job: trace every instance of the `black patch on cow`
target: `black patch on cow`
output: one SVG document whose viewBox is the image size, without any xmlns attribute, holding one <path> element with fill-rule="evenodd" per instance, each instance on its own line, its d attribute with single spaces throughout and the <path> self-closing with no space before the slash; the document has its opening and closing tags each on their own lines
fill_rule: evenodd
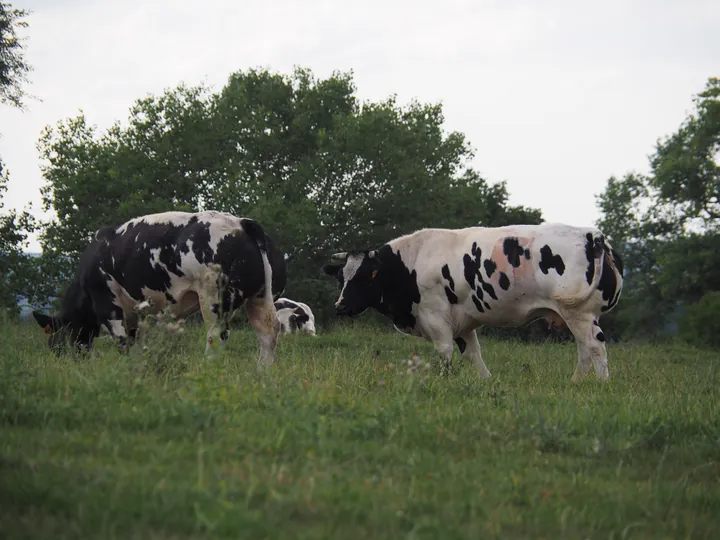
<svg viewBox="0 0 720 540">
<path fill-rule="evenodd" d="M 619 274 L 622 276 L 624 275 L 624 267 L 623 262 L 619 254 L 612 248 L 610 248 L 612 259 Z"/>
<path fill-rule="evenodd" d="M 441 272 L 443 277 L 449 282 L 449 286 L 452 291 L 456 290 L 455 289 L 454 281 L 450 273 L 450 272 L 448 264 L 446 264 L 442 267 Z"/>
<path fill-rule="evenodd" d="M 503 243 L 503 251 L 506 256 L 509 263 L 516 268 L 520 266 L 521 258 L 525 255 L 525 250 L 519 243 L 518 238 L 514 237 L 506 237 Z M 528 259 L 529 257 L 529 251 L 528 253 Z"/>
<path fill-rule="evenodd" d="M 112 240 L 115 236 L 116 232 L 116 227 L 102 227 L 96 231 L 95 238 L 98 240 L 103 240 L 108 242 Z"/>
<path fill-rule="evenodd" d="M 417 273 L 414 269 L 410 271 L 403 261 L 400 254 L 395 252 L 391 246 L 387 244 L 378 249 L 378 258 L 380 262 L 380 268 L 378 276 L 381 288 L 377 299 L 371 298 L 371 305 L 380 312 L 392 318 L 394 324 L 399 328 L 415 328 L 416 319 L 412 312 L 412 305 L 420 303 L 421 297 L 417 282 Z"/>
<path fill-rule="evenodd" d="M 553 255 L 552 250 L 549 245 L 544 245 L 540 251 L 541 259 L 539 265 L 539 267 L 544 274 L 548 274 L 550 268 L 554 268 L 558 274 L 562 276 L 565 270 L 565 265 L 563 260 L 560 255 Z"/>
<path fill-rule="evenodd" d="M 274 304 L 276 311 L 278 311 L 282 309 L 291 309 L 293 310 L 299 307 L 295 302 L 293 302 L 286 300 L 282 300 L 284 301 L 278 301 L 274 302 Z"/>
<path fill-rule="evenodd" d="M 603 342 L 605 341 L 605 337 L 603 332 L 601 331 L 596 335 L 596 339 L 601 342 Z"/>
<path fill-rule="evenodd" d="M 496 269 L 497 267 L 496 263 L 491 259 L 486 259 L 484 262 L 484 267 L 488 278 L 490 278 Z"/>
<path fill-rule="evenodd" d="M 585 249 L 586 258 L 588 263 L 586 274 L 586 280 L 588 284 L 591 284 L 594 277 L 595 267 L 595 256 L 594 241 L 592 233 L 588 232 L 586 236 Z"/>
<path fill-rule="evenodd" d="M 458 347 L 460 353 L 463 354 L 466 349 L 467 345 L 466 341 L 463 338 L 459 337 L 454 339 Z"/>
<path fill-rule="evenodd" d="M 293 310 L 293 314 L 296 324 L 301 327 L 311 319 L 304 309 L 300 306 Z"/>
<path fill-rule="evenodd" d="M 480 300 L 484 300 L 484 294 L 486 293 L 495 300 L 498 300 L 493 286 L 484 280 L 480 272 L 482 252 L 474 241 L 471 249 L 472 257 L 468 254 L 463 255 L 464 275 L 466 280 L 475 294 L 473 297 L 473 301 L 477 306 L 480 305 Z M 482 313 L 483 309 L 478 308 Z"/>
<path fill-rule="evenodd" d="M 490 283 L 484 282 L 481 283 L 482 288 L 489 296 L 495 300 L 497 300 L 498 299 L 493 286 Z"/>
<path fill-rule="evenodd" d="M 531 258 L 529 249 L 526 248 L 524 251 L 524 255 L 526 260 L 530 260 L 530 258 Z"/>
<path fill-rule="evenodd" d="M 483 303 L 486 309 L 491 310 L 491 306 L 489 305 L 487 301 L 483 301 Z"/>
<path fill-rule="evenodd" d="M 508 290 L 510 285 L 510 281 L 508 277 L 504 272 L 500 272 L 499 279 L 499 283 L 500 287 L 504 290 Z"/>
<path fill-rule="evenodd" d="M 593 323 L 594 326 L 598 326 L 599 328 L 599 324 L 598 322 L 594 320 Z"/>
<path fill-rule="evenodd" d="M 454 281 L 450 273 L 449 267 L 446 263 L 441 269 L 441 273 L 444 279 L 448 280 L 448 285 L 445 286 L 444 289 L 449 302 L 452 304 L 458 304 L 458 298 L 454 291 L 455 287 Z"/>
<path fill-rule="evenodd" d="M 606 245 L 605 248 L 605 252 L 603 257 L 602 274 L 597 288 L 602 292 L 602 297 L 604 301 L 608 302 L 608 305 L 601 308 L 603 312 L 608 311 L 613 308 L 619 299 L 618 280 L 611 264 L 611 255 Z"/>
<path fill-rule="evenodd" d="M 171 293 L 165 292 L 165 296 L 166 300 L 172 304 L 176 304 L 177 303 L 176 299 L 170 294 Z"/>
<path fill-rule="evenodd" d="M 447 286 L 445 286 L 444 289 L 449 302 L 452 304 L 457 304 L 458 302 L 458 298 L 456 294 Z"/>
<path fill-rule="evenodd" d="M 481 302 L 475 294 L 472 295 L 472 300 L 475 305 L 477 310 L 482 313 L 485 311 Z"/>
</svg>

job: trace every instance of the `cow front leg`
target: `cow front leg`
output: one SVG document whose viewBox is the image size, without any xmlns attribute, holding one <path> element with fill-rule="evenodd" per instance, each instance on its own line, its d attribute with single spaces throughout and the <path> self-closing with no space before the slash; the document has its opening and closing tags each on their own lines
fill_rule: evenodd
<svg viewBox="0 0 720 540">
<path fill-rule="evenodd" d="M 462 334 L 455 340 L 462 355 L 470 359 L 475 367 L 481 378 L 490 378 L 491 374 L 488 369 L 482 357 L 479 341 L 475 329 Z"/>
<path fill-rule="evenodd" d="M 436 352 L 440 358 L 441 363 L 440 376 L 447 376 L 450 374 L 452 365 L 452 357 L 454 349 L 452 338 L 449 339 L 433 340 L 433 344 Z"/>
<path fill-rule="evenodd" d="M 128 351 L 128 342 L 127 335 L 121 310 L 117 309 L 118 310 L 113 310 L 109 317 L 105 320 L 104 324 L 115 340 L 119 350 L 122 353 Z"/>
<path fill-rule="evenodd" d="M 268 302 L 263 298 L 251 298 L 245 304 L 245 309 L 250 323 L 256 331 L 260 347 L 260 355 L 257 364 L 259 368 L 272 365 L 275 360 L 275 353 L 278 337 L 280 330 L 280 322 L 278 321 L 275 307 L 272 302 Z"/>
<path fill-rule="evenodd" d="M 578 357 L 578 363 L 571 382 L 579 382 L 589 373 L 591 365 L 594 366 L 597 378 L 602 381 L 607 381 L 609 377 L 609 372 L 604 334 L 595 318 L 590 314 L 577 317 L 568 316 L 565 320 L 577 343 Z"/>
</svg>

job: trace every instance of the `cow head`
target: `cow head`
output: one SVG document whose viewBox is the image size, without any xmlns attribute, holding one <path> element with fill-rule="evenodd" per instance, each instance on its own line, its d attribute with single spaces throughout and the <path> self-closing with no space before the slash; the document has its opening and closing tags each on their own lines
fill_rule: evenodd
<svg viewBox="0 0 720 540">
<path fill-rule="evenodd" d="M 33 310 L 33 316 L 48 336 L 48 347 L 57 354 L 64 353 L 68 343 L 72 344 L 79 350 L 89 350 L 93 340 L 99 333 L 99 327 L 96 325 L 86 325 L 70 320 L 65 320 L 61 317 L 46 315 Z"/>
<path fill-rule="evenodd" d="M 334 254 L 331 259 L 331 263 L 324 266 L 323 270 L 327 275 L 335 276 L 338 281 L 341 295 L 335 305 L 337 315 L 358 315 L 379 302 L 382 292 L 382 288 L 378 276 L 381 269 L 381 265 L 377 250 L 367 250 L 363 251 L 346 252 Z"/>
</svg>

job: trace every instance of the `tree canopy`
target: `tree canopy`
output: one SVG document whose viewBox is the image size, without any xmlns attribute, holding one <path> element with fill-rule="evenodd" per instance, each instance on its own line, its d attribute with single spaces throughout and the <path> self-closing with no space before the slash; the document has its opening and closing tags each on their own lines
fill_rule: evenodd
<svg viewBox="0 0 720 540">
<path fill-rule="evenodd" d="M 47 183 L 43 191 L 44 205 L 57 212 L 57 219 L 48 225 L 41 240 L 46 251 L 77 257 L 98 227 L 119 223 L 132 217 L 157 211 L 214 209 L 257 219 L 287 255 L 290 279 L 287 293 L 310 303 L 332 305 L 331 284 L 321 278 L 320 265 L 331 252 L 356 247 L 378 246 L 394 237 L 425 227 L 456 227 L 541 222 L 540 210 L 509 206 L 505 183 L 490 184 L 469 166 L 473 153 L 463 134 L 444 131 L 441 105 L 414 102 L 402 107 L 392 97 L 381 102 L 359 102 L 351 73 L 335 73 L 325 79 L 316 79 L 309 70 L 297 69 L 289 76 L 259 69 L 233 73 L 219 92 L 185 85 L 136 101 L 125 124 L 117 123 L 101 134 L 81 114 L 45 129 L 39 143 Z"/>
<path fill-rule="evenodd" d="M 710 77 L 704 90 L 694 98 L 694 109 L 674 133 L 658 141 L 655 151 L 649 158 L 650 174 L 627 173 L 622 179 L 611 177 L 597 203 L 603 215 L 598 224 L 625 256 L 626 280 L 622 301 L 612 316 L 619 332 L 629 335 L 657 336 L 666 332 L 669 325 L 676 326 L 681 315 L 707 295 L 701 306 L 709 306 L 719 298 L 711 292 L 720 290 L 720 175 L 718 160 L 720 150 L 720 79 Z M 687 330 L 687 335 L 709 335 L 713 333 Z M 709 320 L 697 314 L 697 307 L 693 320 Z M 707 307 L 708 313 L 717 308 Z"/>
<path fill-rule="evenodd" d="M 0 103 L 22 108 L 25 92 L 22 85 L 27 81 L 27 77 L 32 68 L 25 60 L 23 39 L 18 36 L 18 29 L 27 27 L 27 22 L 23 20 L 30 13 L 25 9 L 14 9 L 10 3 L 0 2 Z"/>
</svg>

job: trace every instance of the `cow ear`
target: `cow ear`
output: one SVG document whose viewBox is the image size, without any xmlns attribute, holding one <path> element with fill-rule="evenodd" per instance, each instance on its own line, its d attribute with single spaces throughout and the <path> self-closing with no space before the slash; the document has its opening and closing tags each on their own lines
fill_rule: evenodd
<svg viewBox="0 0 720 540">
<path fill-rule="evenodd" d="M 340 265 L 327 264 L 323 266 L 323 272 L 328 275 L 332 276 L 336 276 L 343 266 L 341 265 Z"/>
<path fill-rule="evenodd" d="M 39 325 L 44 328 L 45 333 L 48 334 L 52 333 L 52 332 L 55 327 L 55 323 L 52 317 L 41 313 L 36 311 L 32 311 L 33 316 Z"/>
<path fill-rule="evenodd" d="M 347 260 L 348 254 L 347 252 L 340 252 L 332 255 L 331 256 L 331 263 L 340 263 L 345 264 L 343 263 Z"/>
</svg>

